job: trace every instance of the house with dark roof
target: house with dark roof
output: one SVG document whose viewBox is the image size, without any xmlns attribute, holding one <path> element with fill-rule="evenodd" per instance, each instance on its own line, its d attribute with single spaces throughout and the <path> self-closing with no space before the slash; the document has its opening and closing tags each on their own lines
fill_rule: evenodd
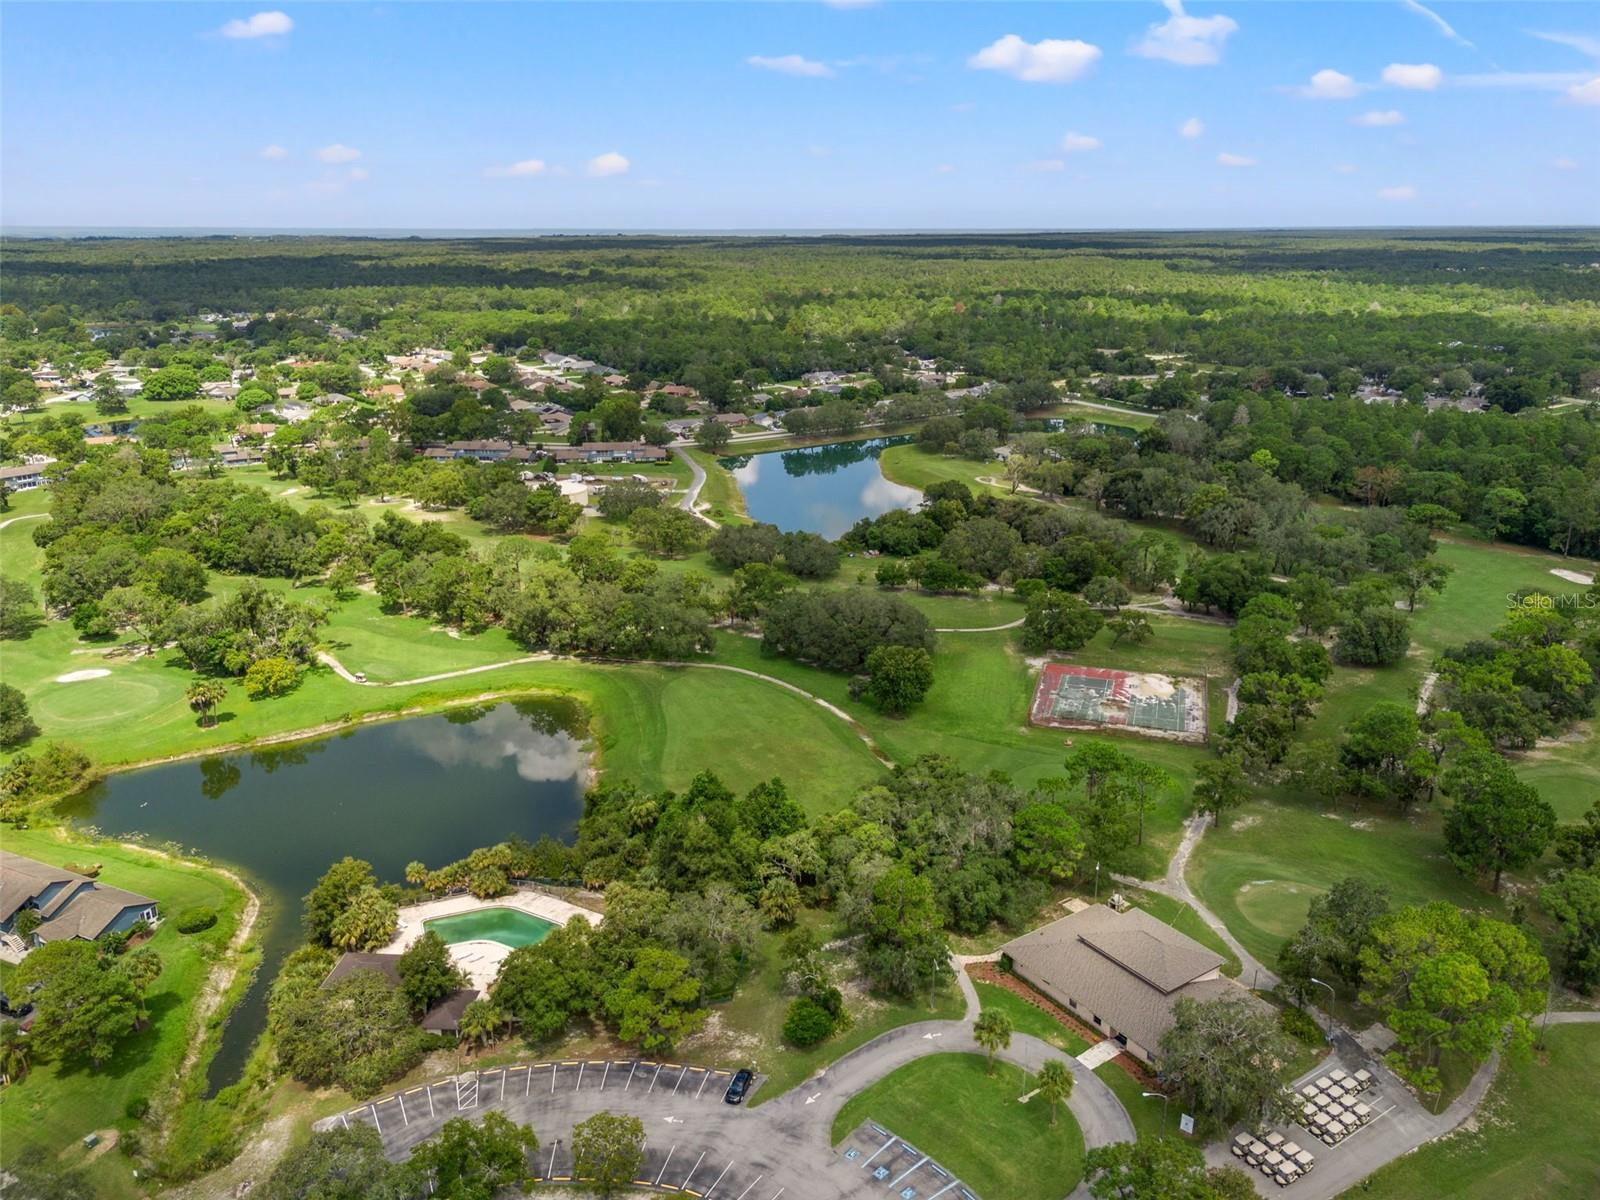
<svg viewBox="0 0 1600 1200">
<path fill-rule="evenodd" d="M 319 986 L 323 990 L 360 971 L 373 971 L 380 975 L 391 988 L 400 988 L 401 982 L 398 967 L 401 954 L 362 952 L 348 952 L 342 955 Z M 433 1005 L 421 1017 L 419 1025 L 425 1032 L 458 1035 L 460 1019 L 468 1004 L 480 995 L 476 989 L 465 987 L 456 990 Z"/>
<path fill-rule="evenodd" d="M 8 948 L 19 954 L 50 941 L 70 939 L 94 940 L 105 935 L 125 931 L 141 920 L 153 925 L 160 920 L 158 904 L 153 899 L 101 883 L 80 874 L 0 850 L 0 934 L 6 935 Z M 37 926 L 25 937 L 17 932 L 18 920 L 25 911 L 37 913 Z"/>
<path fill-rule="evenodd" d="M 1174 1023 L 1173 1009 L 1179 999 L 1187 998 L 1202 1002 L 1225 998 L 1254 999 L 1246 989 L 1220 973 L 1224 957 L 1136 907 L 1122 912 L 1097 904 L 1022 935 L 1001 947 L 1002 962 L 1045 995 L 1146 1063 L 1155 1063 L 1161 1038 Z"/>
</svg>

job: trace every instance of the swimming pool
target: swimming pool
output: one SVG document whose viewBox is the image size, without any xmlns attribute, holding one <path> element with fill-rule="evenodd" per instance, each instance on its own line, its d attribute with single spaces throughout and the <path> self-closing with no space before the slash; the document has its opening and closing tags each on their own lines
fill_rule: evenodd
<svg viewBox="0 0 1600 1200">
<path fill-rule="evenodd" d="M 541 941 L 556 927 L 554 923 L 519 910 L 501 906 L 493 906 L 465 913 L 432 919 L 424 922 L 425 929 L 436 933 L 449 944 L 480 940 L 492 941 L 511 947 L 536 944 Z"/>
</svg>

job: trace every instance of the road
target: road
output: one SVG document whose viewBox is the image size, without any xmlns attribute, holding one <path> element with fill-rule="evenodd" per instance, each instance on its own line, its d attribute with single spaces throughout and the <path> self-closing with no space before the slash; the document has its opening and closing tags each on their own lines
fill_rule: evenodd
<svg viewBox="0 0 1600 1200">
<path fill-rule="evenodd" d="M 692 478 L 690 486 L 679 503 L 680 508 L 690 513 L 714 528 L 719 528 L 718 523 L 700 511 L 698 505 L 699 496 L 707 480 L 706 472 L 682 445 L 672 445 L 672 452 L 691 469 Z"/>
</svg>

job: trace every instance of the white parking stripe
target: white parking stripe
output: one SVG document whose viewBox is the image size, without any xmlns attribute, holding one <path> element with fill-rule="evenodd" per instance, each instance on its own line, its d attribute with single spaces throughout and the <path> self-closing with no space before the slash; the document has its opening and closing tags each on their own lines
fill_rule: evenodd
<svg viewBox="0 0 1600 1200">
<path fill-rule="evenodd" d="M 629 1076 L 624 1090 L 627 1091 L 631 1086 L 632 1079 L 639 1063 L 635 1060 L 630 1068 Z"/>
<path fill-rule="evenodd" d="M 611 1063 L 607 1060 L 603 1073 L 601 1088 L 602 1092 L 605 1088 L 609 1073 L 609 1068 Z"/>
<path fill-rule="evenodd" d="M 730 1161 L 721 1172 L 702 1196 L 702 1200 L 709 1200 L 710 1195 L 720 1183 L 732 1166 L 734 1162 Z"/>
<path fill-rule="evenodd" d="M 757 1176 L 755 1180 L 750 1183 L 746 1188 L 735 1200 L 744 1200 L 744 1197 L 764 1178 L 764 1174 Z"/>
<path fill-rule="evenodd" d="M 661 1179 L 664 1174 L 666 1168 L 670 1163 L 672 1157 L 675 1152 L 676 1145 L 675 1143 L 670 1147 L 669 1152 L 655 1181 L 655 1186 L 659 1186 Z"/>
</svg>

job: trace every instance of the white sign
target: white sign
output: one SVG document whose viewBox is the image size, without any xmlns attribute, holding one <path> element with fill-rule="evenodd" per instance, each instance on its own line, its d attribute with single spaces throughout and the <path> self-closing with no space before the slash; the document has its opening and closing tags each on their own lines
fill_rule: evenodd
<svg viewBox="0 0 1600 1200">
<path fill-rule="evenodd" d="M 1183 1134 L 1190 1135 L 1194 1133 L 1195 1125 L 1194 1116 L 1187 1114 L 1180 1115 L 1179 1129 Z"/>
</svg>

